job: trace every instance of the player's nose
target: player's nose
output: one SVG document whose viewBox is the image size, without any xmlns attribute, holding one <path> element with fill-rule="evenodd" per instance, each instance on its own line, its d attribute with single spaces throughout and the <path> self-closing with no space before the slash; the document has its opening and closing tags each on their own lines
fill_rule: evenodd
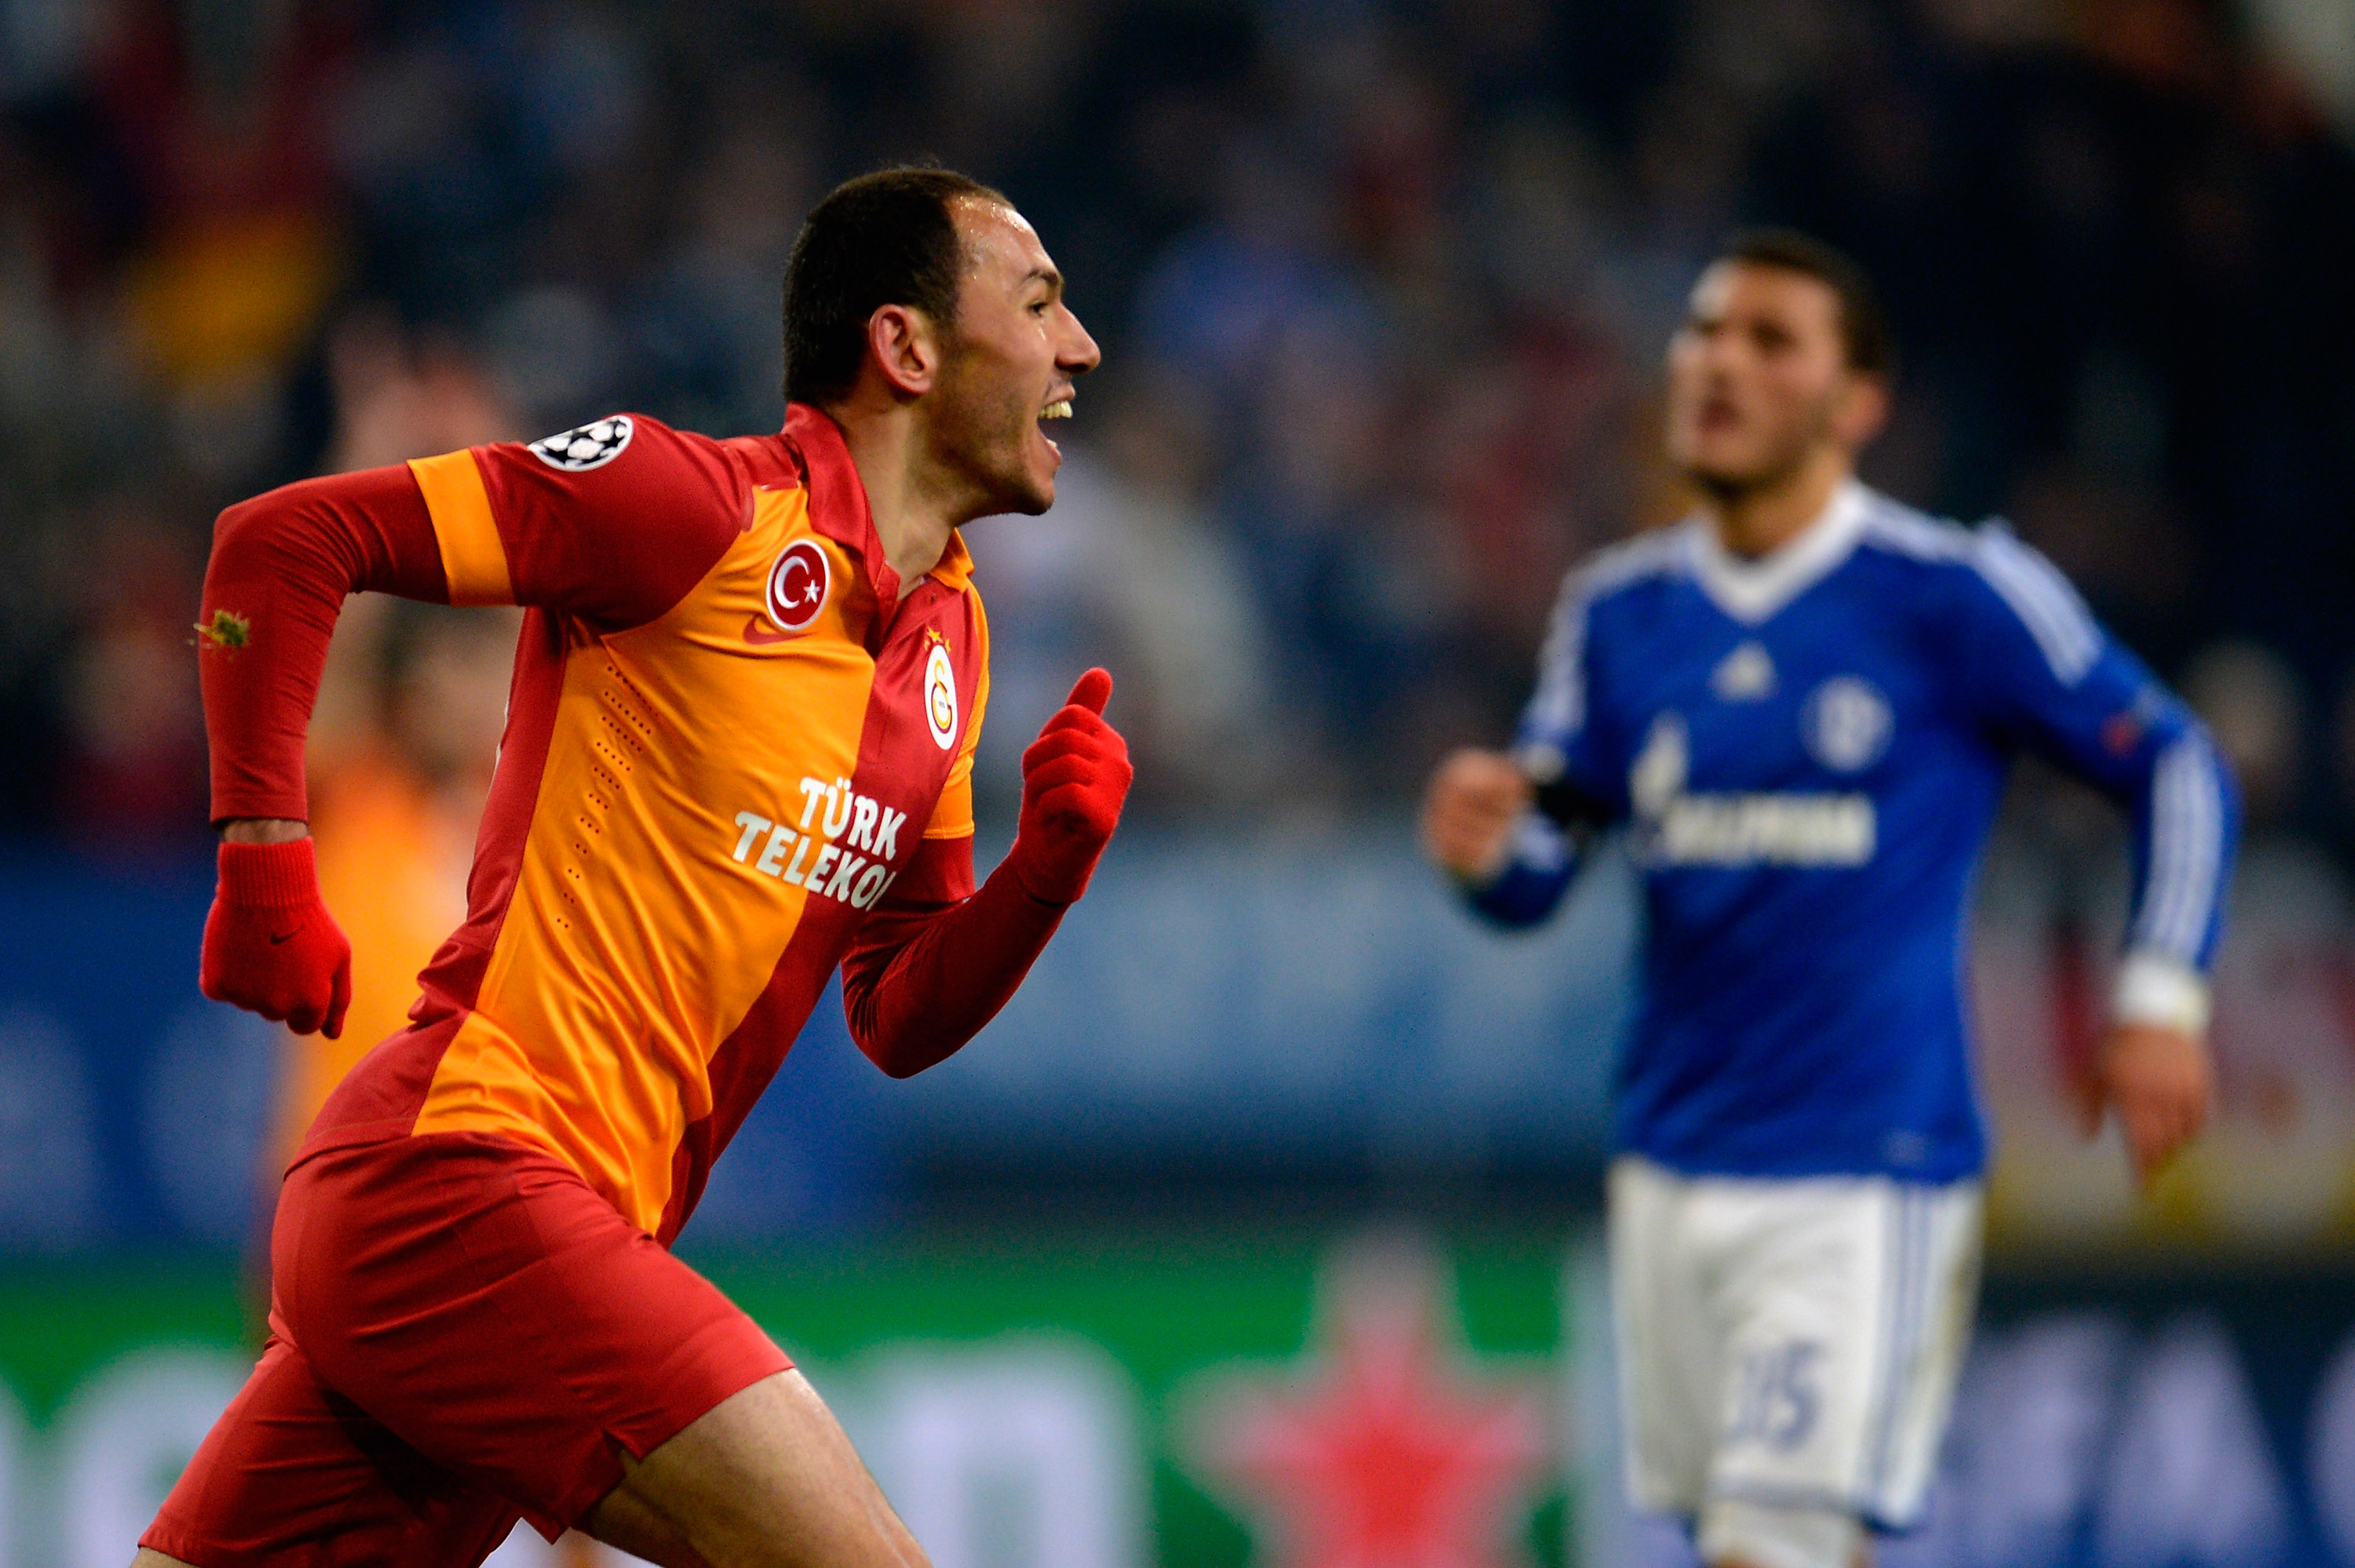
<svg viewBox="0 0 2355 1568">
<path fill-rule="evenodd" d="M 1056 362 L 1059 369 L 1074 376 L 1084 374 L 1097 367 L 1103 358 L 1099 346 L 1073 313 L 1066 306 L 1060 311 L 1066 327 L 1061 341 L 1059 344 Z"/>
</svg>

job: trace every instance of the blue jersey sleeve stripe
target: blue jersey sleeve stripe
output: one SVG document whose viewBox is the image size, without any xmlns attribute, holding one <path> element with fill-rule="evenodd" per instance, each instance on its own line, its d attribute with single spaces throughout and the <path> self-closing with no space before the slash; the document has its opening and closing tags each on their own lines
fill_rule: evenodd
<svg viewBox="0 0 2355 1568">
<path fill-rule="evenodd" d="M 1540 658 L 1540 684 L 1526 711 L 1522 729 L 1524 738 L 1559 746 L 1584 726 L 1583 651 L 1588 598 L 1582 577 L 1573 577 L 1563 588 Z"/>
<path fill-rule="evenodd" d="M 1681 536 L 1676 530 L 1644 535 L 1604 550 L 1565 577 L 1540 654 L 1539 684 L 1522 716 L 1519 735 L 1523 748 L 1546 747 L 1557 754 L 1582 731 L 1586 721 L 1586 646 L 1590 611 L 1597 599 L 1627 583 L 1673 568 L 1681 553 Z"/>
<path fill-rule="evenodd" d="M 2190 847 L 2186 855 L 2187 874 L 2178 892 L 2177 925 L 2170 934 L 2180 945 L 2178 950 L 2189 960 L 2197 961 L 2222 891 L 2219 885 L 2222 856 L 2222 799 L 2211 749 L 2204 739 L 2178 745 L 2182 750 L 2176 765 L 2184 777 L 2183 792 Z"/>
<path fill-rule="evenodd" d="M 2176 958 L 2183 957 L 2179 928 L 2194 874 L 2190 863 L 2194 851 L 2196 788 L 2185 765 L 2190 759 L 2181 740 L 2164 752 L 2154 770 L 2149 874 L 2146 889 L 2144 916 L 2139 927 L 2140 945 Z"/>
<path fill-rule="evenodd" d="M 1872 536 L 1887 546 L 1920 560 L 1966 562 L 1987 582 L 2032 635 L 2051 668 L 2064 685 L 2076 685 L 2097 660 L 2105 640 L 2096 622 L 2066 578 L 2037 552 L 2021 544 L 1999 523 L 1975 531 L 1932 520 L 1878 495 L 1870 519 Z"/>
<path fill-rule="evenodd" d="M 2037 642 L 2053 673 L 2064 686 L 2075 686 L 2094 666 L 2104 641 L 2097 625 L 2073 589 L 2043 557 L 2018 543 L 2007 533 L 1992 528 L 1983 533 L 1973 563 L 1981 576 L 2022 621 Z"/>
<path fill-rule="evenodd" d="M 2133 947 L 2196 965 L 2213 919 L 2222 872 L 2224 805 L 2212 756 L 2204 738 L 2194 732 L 2177 740 L 2164 751 L 2154 772 L 2149 872 Z"/>
<path fill-rule="evenodd" d="M 2151 819 L 2150 870 L 2137 946 L 2189 961 L 2195 956 L 2212 900 L 2221 834 L 2222 800 L 2201 741 L 2188 735 L 2167 748 L 2155 769 Z"/>
</svg>

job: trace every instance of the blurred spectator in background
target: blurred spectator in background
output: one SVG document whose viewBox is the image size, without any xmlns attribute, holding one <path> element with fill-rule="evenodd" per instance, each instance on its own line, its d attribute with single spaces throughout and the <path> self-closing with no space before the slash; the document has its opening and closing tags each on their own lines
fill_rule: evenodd
<svg viewBox="0 0 2355 1568">
<path fill-rule="evenodd" d="M 987 14 L 932 5 L 440 3 L 16 4 L 0 20 L 0 736 L 26 762 L 0 784 L 0 827 L 91 843 L 134 841 L 194 799 L 193 687 L 165 671 L 218 506 L 273 482 L 356 460 L 327 450 L 413 402 L 451 414 L 492 398 L 524 437 L 630 405 L 714 435 L 776 427 L 779 269 L 810 192 L 856 170 L 933 151 L 1003 185 L 1060 235 L 1114 363 L 1144 366 L 1125 396 L 1085 398 L 1072 436 L 1103 524 L 979 528 L 992 593 L 1049 595 L 1070 620 L 1006 669 L 1002 732 L 1022 734 L 1025 668 L 1116 656 L 1159 750 L 1135 809 L 1178 819 L 1257 810 L 1273 790 L 1307 810 L 1392 810 L 1445 746 L 1504 724 L 1564 565 L 1681 508 L 1650 461 L 1655 363 L 1700 257 L 1737 220 L 1795 221 L 1858 253 L 1884 281 L 1911 358 L 1871 477 L 1963 517 L 2008 513 L 2167 674 L 2221 637 L 2270 649 L 2307 692 L 2335 694 L 2355 659 L 2343 586 L 2355 578 L 2355 155 L 2348 0 L 1668 0 L 1650 5 L 1007 1 Z M 2285 807 L 2291 821 L 2355 844 L 2355 811 L 2312 787 Z M 407 392 L 346 415 L 343 391 L 391 366 Z M 1172 586 L 1146 601 L 1111 588 L 1134 557 Z M 2337 708 L 2309 704 L 2303 751 L 2323 757 Z M 1175 681 L 1183 639 L 1213 645 Z"/>
<path fill-rule="evenodd" d="M 465 915 L 467 871 L 505 717 L 506 692 L 520 617 L 516 611 L 387 602 L 389 613 L 370 620 L 375 669 L 356 673 L 345 660 L 338 679 L 368 685 L 365 696 L 341 694 L 346 709 L 368 704 L 367 716 L 337 737 L 332 764 L 313 766 L 312 823 L 323 895 L 331 897 L 353 949 L 352 1001 L 340 1038 L 286 1034 L 279 1104 L 264 1180 L 271 1188 L 319 1108 L 355 1061 L 405 1023 L 417 993 L 416 976 Z"/>
<path fill-rule="evenodd" d="M 2308 832 L 2310 711 L 2300 679 L 2281 655 L 2254 641 L 2228 639 L 2201 649 L 2186 666 L 2183 689 L 2231 760 L 2243 785 L 2244 822 L 2242 853 L 2233 885 L 2234 932 L 2220 972 L 2220 1007 L 2213 1037 L 2218 1070 L 2218 1116 L 2192 1173 L 2201 1183 L 2205 1221 L 2233 1241 L 2274 1241 L 2318 1234 L 2339 1216 L 2355 1174 L 2355 1014 L 2349 1012 L 2355 972 L 2345 880 Z"/>
<path fill-rule="evenodd" d="M 2233 767 L 2242 788 L 2245 835 L 2254 853 L 2267 839 L 2281 836 L 2300 804 L 2305 791 L 2307 707 L 2298 679 L 2282 658 L 2259 643 L 2231 639 L 2204 647 L 2187 665 L 2183 687 L 2186 697 L 2200 714 Z"/>
<path fill-rule="evenodd" d="M 317 1111 L 354 1062 L 406 1022 L 419 972 L 465 914 L 467 870 L 501 733 L 520 612 L 504 609 L 456 609 L 363 595 L 338 620 L 310 732 L 311 823 L 321 884 L 352 943 L 352 1001 L 340 1038 L 285 1033 L 277 1104 L 262 1175 L 267 1194 Z M 517 436 L 517 426 L 491 379 L 453 343 L 404 330 L 386 310 L 357 308 L 346 312 L 328 330 L 324 369 L 336 417 L 325 466 L 330 472 L 377 467 Z"/>
<path fill-rule="evenodd" d="M 2327 737 L 2330 791 L 2333 806 L 2331 820 L 2336 827 L 2342 862 L 2355 862 L 2355 666 L 2350 666 L 2339 682 Z"/>
<path fill-rule="evenodd" d="M 1214 440 L 1199 407 L 1152 371 L 1135 372 L 1085 392 L 1093 439 L 1069 450 L 1053 513 L 994 520 L 973 527 L 970 541 L 999 612 L 994 619 L 992 709 L 1000 714 L 1051 711 L 1060 702 L 1070 671 L 1102 652 L 1120 668 L 1123 720 L 1146 790 L 1164 812 L 1236 809 L 1266 799 L 1275 786 L 1276 708 L 1268 637 L 1242 562 L 1209 522 Z M 984 751 L 1018 752 L 1026 734 L 1018 722 L 984 728 Z M 986 771 L 1010 794 L 1019 758 Z"/>
<path fill-rule="evenodd" d="M 86 535 L 70 578 L 77 627 L 62 662 L 60 683 L 65 717 L 63 754 L 50 760 L 60 826 L 70 843 L 104 858 L 129 861 L 200 842 L 205 814 L 203 733 L 187 644 L 193 633 L 185 599 L 193 552 L 142 498 L 112 498 L 80 521 Z"/>
</svg>

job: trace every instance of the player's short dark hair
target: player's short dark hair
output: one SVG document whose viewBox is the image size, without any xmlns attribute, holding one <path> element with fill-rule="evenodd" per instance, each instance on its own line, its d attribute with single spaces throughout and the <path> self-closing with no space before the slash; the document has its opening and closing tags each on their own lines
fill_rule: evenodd
<svg viewBox="0 0 2355 1568">
<path fill-rule="evenodd" d="M 1799 272 L 1824 283 L 1836 295 L 1847 363 L 1853 371 L 1883 377 L 1894 373 L 1896 355 L 1893 334 L 1868 272 L 1846 252 L 1799 230 L 1768 226 L 1738 231 L 1721 247 L 1715 260 Z"/>
<path fill-rule="evenodd" d="M 784 278 L 783 326 L 786 397 L 789 401 L 819 402 L 846 396 L 856 382 L 866 351 L 868 323 L 876 309 L 890 303 L 918 308 L 945 330 L 954 328 L 964 254 L 952 207 L 960 197 L 1012 205 L 1002 194 L 961 174 L 933 166 L 900 165 L 858 176 L 836 187 L 810 212 L 793 246 Z"/>
</svg>

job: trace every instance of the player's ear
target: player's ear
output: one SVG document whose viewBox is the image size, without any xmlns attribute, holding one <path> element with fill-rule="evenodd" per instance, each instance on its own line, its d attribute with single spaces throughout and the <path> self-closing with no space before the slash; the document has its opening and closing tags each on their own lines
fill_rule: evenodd
<svg viewBox="0 0 2355 1568">
<path fill-rule="evenodd" d="M 891 388 L 902 397 L 920 397 L 931 390 L 939 365 L 938 341 L 932 324 L 924 313 L 910 305 L 888 303 L 875 310 L 868 321 L 869 356 Z"/>
<path fill-rule="evenodd" d="M 1881 376 L 1852 372 L 1845 376 L 1846 386 L 1834 412 L 1834 427 L 1837 437 L 1849 451 L 1859 451 L 1876 439 L 1887 423 L 1891 408 L 1890 386 Z"/>
</svg>

